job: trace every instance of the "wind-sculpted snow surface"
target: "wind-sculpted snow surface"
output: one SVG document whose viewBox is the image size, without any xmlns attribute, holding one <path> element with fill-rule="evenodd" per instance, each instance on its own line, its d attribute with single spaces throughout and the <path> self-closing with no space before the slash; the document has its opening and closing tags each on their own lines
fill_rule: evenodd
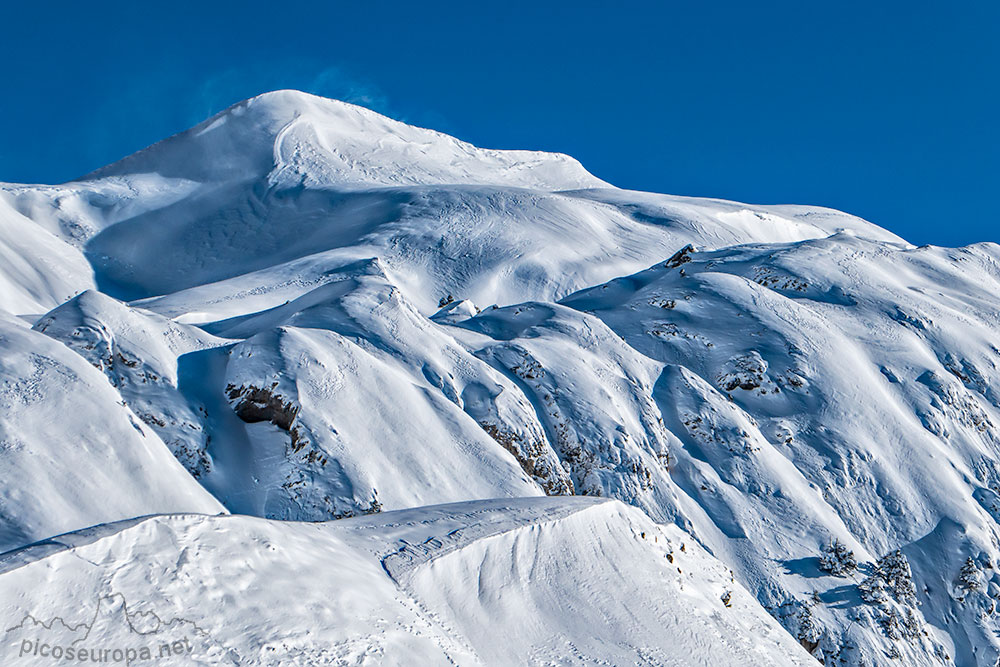
<svg viewBox="0 0 1000 667">
<path fill-rule="evenodd" d="M 656 518 L 666 518 L 676 505 L 668 484 L 671 446 L 679 443 L 665 427 L 652 397 L 653 386 L 662 366 L 638 354 L 598 319 L 555 304 L 529 303 L 501 309 L 492 309 L 459 325 L 489 338 L 463 336 L 468 345 L 515 380 L 536 407 L 552 443 L 572 475 L 577 492 L 585 495 L 612 496 L 641 507 Z"/>
<path fill-rule="evenodd" d="M 22 215 L 7 203 L 4 196 L 6 187 L 0 184 L 0 294 L 2 301 L 0 308 L 8 312 L 36 316 L 72 297 L 76 292 L 94 286 L 92 270 L 80 251 Z"/>
<path fill-rule="evenodd" d="M 772 558 L 762 560 L 759 553 L 733 554 L 753 575 L 818 592 L 818 611 L 837 614 L 843 583 L 813 578 L 808 569 L 812 540 L 857 539 L 869 560 L 900 547 L 911 561 L 923 617 L 935 627 L 947 629 L 959 618 L 967 619 L 960 633 L 951 633 L 954 658 L 961 664 L 989 664 L 998 649 L 991 614 L 972 609 L 955 582 L 967 557 L 992 566 L 999 554 L 994 499 L 998 480 L 997 403 L 991 387 L 997 380 L 1000 352 L 993 341 L 997 325 L 1000 247 L 990 244 L 955 250 L 884 244 L 844 234 L 790 245 L 760 245 L 690 254 L 687 262 L 670 263 L 573 295 L 563 303 L 596 314 L 644 355 L 679 367 L 665 374 L 655 393 L 668 424 L 683 441 L 690 465 L 677 467 L 685 485 L 726 539 L 698 532 L 717 554 L 733 549 L 732 541 L 748 539 Z M 880 610 L 859 604 L 847 617 L 892 624 Z M 770 521 L 797 529 L 776 532 L 767 527 Z"/>
<path fill-rule="evenodd" d="M 143 425 L 103 375 L 71 350 L 0 313 L 0 501 L 0 550 L 10 549 L 57 533 L 95 522 L 112 521 L 154 512 L 175 511 L 221 512 L 224 508 L 189 476 L 154 431 Z"/>
<path fill-rule="evenodd" d="M 996 605 L 1000 597 L 1000 341 L 1000 245 L 920 249 L 857 217 L 817 207 L 762 206 L 625 191 L 601 182 L 568 156 L 482 149 L 342 103 L 286 91 L 248 100 L 191 129 L 70 184 L 0 185 L 0 326 L 3 547 L 14 547 L 63 531 L 148 513 L 231 511 L 263 518 L 159 518 L 86 532 L 88 545 L 50 556 L 53 542 L 17 556 L 34 563 L 0 576 L 0 584 L 85 549 L 138 550 L 121 576 L 142 579 L 141 557 L 171 564 L 154 583 L 73 590 L 130 619 L 130 590 L 166 604 L 161 621 L 204 608 L 192 625 L 221 641 L 206 660 L 250 664 L 314 664 L 348 660 L 390 662 L 410 652 L 427 663 L 793 664 L 807 652 L 828 665 L 994 665 L 1000 653 Z M 223 560 L 234 583 L 191 584 Z M 440 511 L 427 504 L 508 499 Z M 617 499 L 631 506 L 557 497 L 576 494 Z M 339 522 L 314 526 L 278 523 L 277 519 Z M 357 603 L 371 613 L 344 616 Z"/>
<path fill-rule="evenodd" d="M 50 312 L 35 324 L 34 329 L 64 343 L 105 374 L 129 406 L 144 423 L 155 431 L 192 475 L 200 478 L 212 472 L 212 462 L 208 452 L 210 437 L 204 426 L 205 407 L 188 399 L 180 390 L 178 357 L 222 346 L 227 343 L 197 328 L 177 323 L 152 313 L 133 308 L 95 291 L 86 291 Z"/>
<path fill-rule="evenodd" d="M 320 524 L 270 522 L 249 517 L 161 516 L 65 535 L 0 558 L 0 616 L 5 664 L 47 665 L 51 659 L 35 654 L 38 643 L 87 651 L 147 651 L 160 665 L 315 665 L 338 664 L 423 665 L 614 664 L 714 665 L 722 655 L 728 665 L 806 665 L 814 662 L 719 564 L 676 527 L 656 525 L 638 511 L 615 502 L 577 499 L 520 499 L 439 506 Z"/>
</svg>

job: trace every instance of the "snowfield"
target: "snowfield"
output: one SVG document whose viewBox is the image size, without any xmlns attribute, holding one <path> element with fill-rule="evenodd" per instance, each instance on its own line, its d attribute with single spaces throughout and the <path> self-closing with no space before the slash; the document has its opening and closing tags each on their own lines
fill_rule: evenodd
<svg viewBox="0 0 1000 667">
<path fill-rule="evenodd" d="M 164 664 L 305 665 L 327 664 L 994 665 L 1000 657 L 1000 336 L 1000 245 L 985 243 L 958 249 L 917 247 L 871 223 L 840 212 L 803 206 L 761 206 L 620 190 L 594 177 L 567 155 L 483 149 L 340 102 L 284 90 L 248 100 L 181 134 L 62 186 L 0 184 L 0 472 L 0 595 L 4 664 L 50 664 L 87 650 L 155 655 Z"/>
<path fill-rule="evenodd" d="M 226 510 L 187 473 L 155 431 L 144 425 L 103 375 L 78 355 L 49 338 L 0 313 L 0 465 L 3 481 L 0 497 L 0 549 L 6 550 L 61 532 L 97 522 L 114 521 L 152 512 L 177 511 L 216 513 Z"/>
<path fill-rule="evenodd" d="M 676 526 L 657 526 L 637 510 L 607 500 L 538 498 L 473 502 L 400 511 L 317 524 L 268 521 L 244 516 L 163 515 L 103 526 L 58 537 L 7 555 L 0 565 L 0 610 L 6 645 L 31 647 L 17 664 L 51 664 L 33 652 L 36 642 L 85 648 L 149 648 L 158 659 L 161 644 L 187 640 L 192 649 L 161 664 L 262 665 L 379 664 L 616 664 L 713 665 L 722 654 L 731 665 L 808 665 L 814 661 L 721 567 Z"/>
</svg>

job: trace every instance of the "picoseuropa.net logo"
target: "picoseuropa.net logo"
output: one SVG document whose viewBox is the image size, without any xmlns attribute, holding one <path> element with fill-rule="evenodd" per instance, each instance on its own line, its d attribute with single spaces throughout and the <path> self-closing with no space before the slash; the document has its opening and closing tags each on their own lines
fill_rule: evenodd
<svg viewBox="0 0 1000 667">
<path fill-rule="evenodd" d="M 99 663 L 104 662 L 123 662 L 127 665 L 142 661 L 187 655 L 192 652 L 192 647 L 187 637 L 182 640 L 176 640 L 172 643 L 162 643 L 157 647 L 144 646 L 140 647 L 114 648 L 52 644 L 40 639 L 21 639 L 18 657 L 28 656 L 70 661 Z"/>
<path fill-rule="evenodd" d="M 133 611 L 120 593 L 97 598 L 90 621 L 71 624 L 58 615 L 48 619 L 25 614 L 21 622 L 5 631 L 8 657 L 25 664 L 115 664 L 126 665 L 157 664 L 196 664 L 213 652 L 207 633 L 189 620 L 177 617 L 166 620 L 151 611 Z M 19 664 L 5 659 L 2 664 Z"/>
</svg>

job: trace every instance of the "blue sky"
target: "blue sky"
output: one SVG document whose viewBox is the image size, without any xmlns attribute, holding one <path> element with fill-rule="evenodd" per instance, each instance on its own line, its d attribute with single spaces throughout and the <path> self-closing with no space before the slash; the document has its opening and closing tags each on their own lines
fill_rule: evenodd
<svg viewBox="0 0 1000 667">
<path fill-rule="evenodd" d="M 60 182 L 82 174 L 191 125 L 234 102 L 270 89 L 295 88 L 360 103 L 405 121 L 438 129 L 486 147 L 558 150 L 578 157 L 591 172 L 621 187 L 767 203 L 805 203 L 832 206 L 866 217 L 917 243 L 952 245 L 1000 239 L 994 203 L 1000 176 L 1000 2 L 800 2 L 510 2 L 499 3 L 332 2 L 9 3 L 0 35 L 0 56 L 5 64 L 0 109 L 0 181 Z"/>
</svg>

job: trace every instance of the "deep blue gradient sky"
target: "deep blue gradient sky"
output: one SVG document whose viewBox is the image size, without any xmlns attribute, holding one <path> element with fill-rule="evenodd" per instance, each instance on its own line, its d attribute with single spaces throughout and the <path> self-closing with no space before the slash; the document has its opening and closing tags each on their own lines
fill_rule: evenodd
<svg viewBox="0 0 1000 667">
<path fill-rule="evenodd" d="M 767 203 L 806 203 L 833 206 L 865 217 L 917 243 L 956 245 L 1000 238 L 996 201 L 1000 174 L 1000 2 L 842 1 L 838 2 L 512 2 L 493 3 L 335 2 L 8 3 L 0 36 L 0 56 L 4 64 L 0 110 L 0 181 L 60 182 L 76 177 L 187 127 L 237 101 L 271 89 L 295 88 L 359 103 L 410 123 L 432 127 L 485 147 L 555 150 L 575 155 L 593 173 L 621 187 Z"/>
</svg>

